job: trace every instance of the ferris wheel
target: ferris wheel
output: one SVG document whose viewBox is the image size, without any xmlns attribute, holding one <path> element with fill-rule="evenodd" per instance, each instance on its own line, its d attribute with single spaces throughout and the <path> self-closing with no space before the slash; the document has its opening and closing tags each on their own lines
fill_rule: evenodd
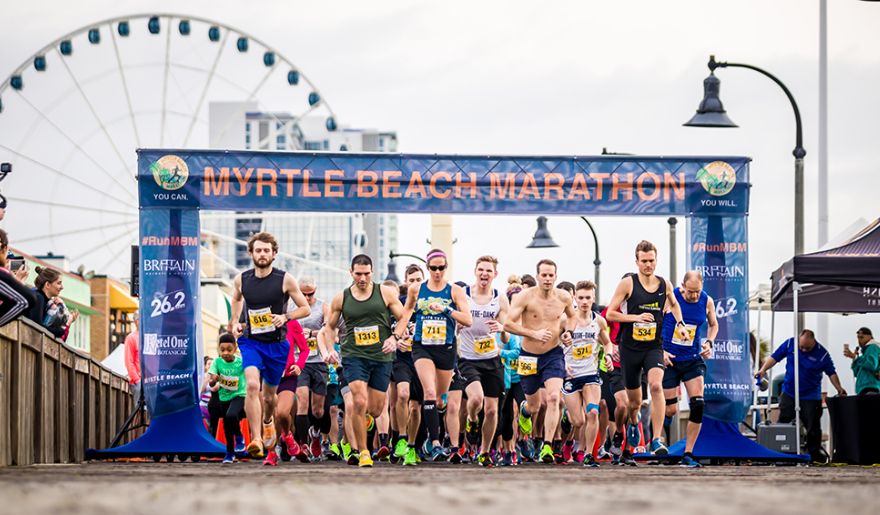
<svg viewBox="0 0 880 515">
<path fill-rule="evenodd" d="M 248 110 L 255 109 L 276 123 L 277 132 L 303 141 L 305 131 L 336 131 L 337 123 L 332 110 L 308 77 L 292 62 L 260 39 L 224 24 L 202 18 L 172 14 L 142 14 L 103 20 L 66 34 L 38 50 L 0 83 L 0 161 L 13 163 L 13 171 L 0 187 L 9 204 L 4 224 L 13 246 L 34 254 L 51 253 L 67 256 L 71 266 L 123 277 L 128 276 L 128 249 L 137 242 L 138 220 L 136 149 L 145 147 L 208 148 L 211 141 L 221 141 Z M 215 102 L 234 107 L 209 115 L 209 106 Z"/>
</svg>

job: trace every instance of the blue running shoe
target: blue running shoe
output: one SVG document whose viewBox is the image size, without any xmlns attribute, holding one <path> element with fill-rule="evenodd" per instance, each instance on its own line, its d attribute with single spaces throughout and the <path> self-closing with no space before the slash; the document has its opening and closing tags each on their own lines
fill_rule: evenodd
<svg viewBox="0 0 880 515">
<path fill-rule="evenodd" d="M 450 455 L 448 451 L 441 446 L 437 446 L 432 448 L 430 455 L 431 461 L 436 462 L 442 462 L 447 461 Z"/>
<path fill-rule="evenodd" d="M 640 434 L 637 423 L 630 423 L 627 427 L 627 443 L 632 447 L 637 447 L 640 442 Z"/>
<path fill-rule="evenodd" d="M 234 438 L 234 451 L 237 453 L 241 453 L 245 452 L 245 443 L 242 435 L 236 435 Z"/>
<path fill-rule="evenodd" d="M 234 454 L 235 453 L 226 453 L 224 458 L 222 462 L 224 464 L 232 464 L 236 462 L 237 460 Z"/>
<path fill-rule="evenodd" d="M 665 456 L 668 454 L 668 450 L 666 446 L 662 442 L 659 437 L 652 440 L 649 447 L 649 451 L 656 456 Z"/>
<path fill-rule="evenodd" d="M 693 456 L 686 452 L 682 458 L 679 464 L 681 467 L 690 468 L 702 468 L 701 464 L 693 458 Z"/>
</svg>

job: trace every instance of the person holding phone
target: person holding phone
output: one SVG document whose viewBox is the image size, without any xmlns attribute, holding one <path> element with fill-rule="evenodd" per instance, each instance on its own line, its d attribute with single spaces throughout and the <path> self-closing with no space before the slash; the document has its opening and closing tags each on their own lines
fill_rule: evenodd
<svg viewBox="0 0 880 515">
<path fill-rule="evenodd" d="M 0 228 L 0 327 L 9 323 L 28 311 L 36 301 L 31 290 L 24 285 L 23 281 L 19 276 L 22 268 L 26 278 L 27 270 L 24 260 L 20 258 L 20 263 L 15 263 L 8 261 L 8 250 L 9 242 L 7 233 Z"/>
</svg>

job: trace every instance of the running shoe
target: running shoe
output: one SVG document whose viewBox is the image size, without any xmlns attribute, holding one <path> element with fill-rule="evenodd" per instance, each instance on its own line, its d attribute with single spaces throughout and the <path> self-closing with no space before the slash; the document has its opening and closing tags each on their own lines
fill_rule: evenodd
<svg viewBox="0 0 880 515">
<path fill-rule="evenodd" d="M 606 460 L 611 458 L 612 455 L 606 448 L 604 444 L 600 446 L 597 452 L 597 457 L 596 455 L 597 460 Z"/>
<path fill-rule="evenodd" d="M 303 444 L 304 445 L 297 445 L 297 453 L 293 455 L 296 459 L 302 463 L 309 463 L 311 460 L 309 455 L 309 451 L 307 446 Z"/>
<path fill-rule="evenodd" d="M 653 439 L 650 444 L 650 452 L 656 456 L 664 456 L 668 454 L 668 450 L 659 437 Z"/>
<path fill-rule="evenodd" d="M 552 448 L 550 444 L 545 443 L 542 448 L 538 457 L 539 460 L 546 464 L 550 464 L 555 461 L 555 457 Z"/>
<path fill-rule="evenodd" d="M 407 439 L 403 438 L 399 438 L 395 446 L 393 454 L 396 458 L 402 458 L 406 455 L 408 448 L 408 444 Z"/>
<path fill-rule="evenodd" d="M 535 450 L 533 445 L 531 439 L 526 438 L 521 440 L 517 442 L 517 446 L 519 450 L 521 456 L 524 461 L 529 462 L 534 461 L 534 456 Z"/>
<path fill-rule="evenodd" d="M 562 452 L 563 461 L 568 462 L 572 461 L 573 457 L 573 450 L 574 446 L 573 442 L 567 442 L 563 445 Z"/>
<path fill-rule="evenodd" d="M 226 453 L 224 458 L 222 462 L 224 464 L 232 464 L 237 460 L 234 453 Z"/>
<path fill-rule="evenodd" d="M 274 423 L 274 419 L 271 419 L 267 422 L 263 422 L 262 434 L 263 446 L 267 449 L 271 449 L 275 447 L 276 443 L 276 431 Z"/>
<path fill-rule="evenodd" d="M 513 461 L 513 457 L 514 453 L 512 452 L 505 452 L 502 459 L 501 458 L 500 465 L 503 466 L 512 466 L 514 465 Z"/>
<path fill-rule="evenodd" d="M 619 458 L 621 454 L 622 450 L 623 440 L 623 433 L 617 431 L 614 435 L 612 439 L 611 447 L 609 449 L 610 454 Z"/>
<path fill-rule="evenodd" d="M 373 467 L 373 461 L 368 450 L 364 450 L 360 452 L 358 466 L 362 468 L 365 467 Z"/>
<path fill-rule="evenodd" d="M 432 441 L 428 437 L 424 442 L 421 448 L 421 452 L 423 457 L 430 457 L 434 448 Z"/>
<path fill-rule="evenodd" d="M 462 463 L 465 459 L 466 455 L 466 451 L 463 445 L 460 447 L 455 449 L 450 453 L 449 458 L 449 462 L 454 464 L 458 464 Z"/>
<path fill-rule="evenodd" d="M 472 445 L 478 445 L 480 442 L 480 436 L 481 438 L 479 423 L 477 422 L 472 422 L 467 418 L 466 425 L 466 438 L 468 442 Z"/>
<path fill-rule="evenodd" d="M 289 433 L 281 435 L 282 450 L 286 451 L 287 454 L 291 457 L 297 456 L 300 451 L 300 447 L 297 443 L 293 437 L 292 433 L 287 432 Z"/>
<path fill-rule="evenodd" d="M 373 430 L 375 427 L 375 420 L 371 415 L 367 414 L 366 417 L 366 429 L 368 432 Z"/>
<path fill-rule="evenodd" d="M 524 416 L 524 409 L 526 405 L 526 401 L 520 402 L 520 409 L 518 421 L 518 425 L 520 430 L 520 433 L 525 436 L 530 435 L 532 431 L 532 421 L 531 416 Z"/>
<path fill-rule="evenodd" d="M 340 447 L 342 451 L 342 456 L 346 461 L 351 453 L 351 447 L 349 443 L 345 442 L 344 442 L 340 444 Z"/>
<path fill-rule="evenodd" d="M 313 458 L 318 459 L 323 455 L 323 449 L 321 443 L 321 436 L 319 431 L 314 430 L 314 428 L 309 428 L 310 444 L 310 453 Z"/>
<path fill-rule="evenodd" d="M 415 447 L 408 446 L 405 454 L 403 458 L 403 466 L 414 466 L 418 463 L 418 459 Z"/>
<path fill-rule="evenodd" d="M 251 441 L 246 450 L 249 455 L 254 458 L 260 458 L 264 457 L 264 449 L 261 442 L 255 439 L 255 440 Z"/>
<path fill-rule="evenodd" d="M 640 441 L 640 434 L 637 422 L 628 424 L 627 429 L 627 442 L 631 447 L 635 447 L 639 445 Z"/>
<path fill-rule="evenodd" d="M 375 453 L 375 461 L 381 461 L 387 459 L 390 454 L 391 454 L 391 450 L 386 446 L 381 446 Z"/>
<path fill-rule="evenodd" d="M 584 451 L 580 450 L 579 450 L 574 453 L 573 460 L 576 463 L 583 463 L 585 456 L 585 455 Z"/>
<path fill-rule="evenodd" d="M 630 466 L 634 467 L 638 466 L 634 459 L 633 460 L 632 453 L 628 450 L 624 450 L 619 461 L 619 465 L 624 466 Z"/>
<path fill-rule="evenodd" d="M 245 451 L 245 444 L 244 439 L 242 435 L 234 435 L 234 450 L 237 454 Z"/>
<path fill-rule="evenodd" d="M 264 466 L 277 466 L 279 459 L 278 455 L 273 451 L 269 451 L 263 463 Z"/>
<path fill-rule="evenodd" d="M 596 461 L 592 455 L 593 454 L 586 454 L 584 459 L 583 462 L 583 466 L 587 467 L 591 467 L 595 468 L 600 466 L 598 462 Z"/>
<path fill-rule="evenodd" d="M 693 456 L 688 453 L 685 453 L 679 463 L 679 467 L 692 468 L 702 468 L 702 465 L 698 461 L 693 458 Z"/>
<path fill-rule="evenodd" d="M 342 454 L 339 445 L 335 443 L 331 443 L 325 456 L 329 460 L 334 461 L 338 461 L 342 460 Z"/>
<path fill-rule="evenodd" d="M 447 450 L 440 446 L 434 446 L 431 451 L 430 456 L 431 461 L 436 462 L 442 462 L 447 461 L 450 456 L 450 454 Z"/>
<path fill-rule="evenodd" d="M 352 452 L 350 452 L 347 457 L 347 464 L 352 466 L 359 465 L 360 455 L 360 453 Z"/>
<path fill-rule="evenodd" d="M 484 452 L 479 454 L 477 458 L 477 462 L 480 466 L 490 468 L 494 466 L 494 463 L 489 453 Z"/>
<path fill-rule="evenodd" d="M 611 463 L 613 465 L 620 465 L 620 459 L 621 459 L 620 455 L 618 455 L 612 454 Z"/>
</svg>

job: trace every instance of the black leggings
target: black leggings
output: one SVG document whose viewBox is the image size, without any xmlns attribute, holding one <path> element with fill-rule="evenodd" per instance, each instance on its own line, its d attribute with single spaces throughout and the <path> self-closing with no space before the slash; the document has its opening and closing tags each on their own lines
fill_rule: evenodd
<svg viewBox="0 0 880 515">
<path fill-rule="evenodd" d="M 224 434 L 226 441 L 226 447 L 227 453 L 234 453 L 235 436 L 241 436 L 240 426 L 240 422 L 244 417 L 244 405 L 245 397 L 241 396 L 237 396 L 229 401 L 221 401 L 221 413 L 223 413 L 224 429 Z"/>
<path fill-rule="evenodd" d="M 520 383 L 512 383 L 511 386 L 504 395 L 499 423 L 501 428 L 501 433 L 503 441 L 509 441 L 513 439 L 514 430 L 513 426 L 514 422 L 514 400 L 519 406 L 526 398 Z"/>
</svg>

